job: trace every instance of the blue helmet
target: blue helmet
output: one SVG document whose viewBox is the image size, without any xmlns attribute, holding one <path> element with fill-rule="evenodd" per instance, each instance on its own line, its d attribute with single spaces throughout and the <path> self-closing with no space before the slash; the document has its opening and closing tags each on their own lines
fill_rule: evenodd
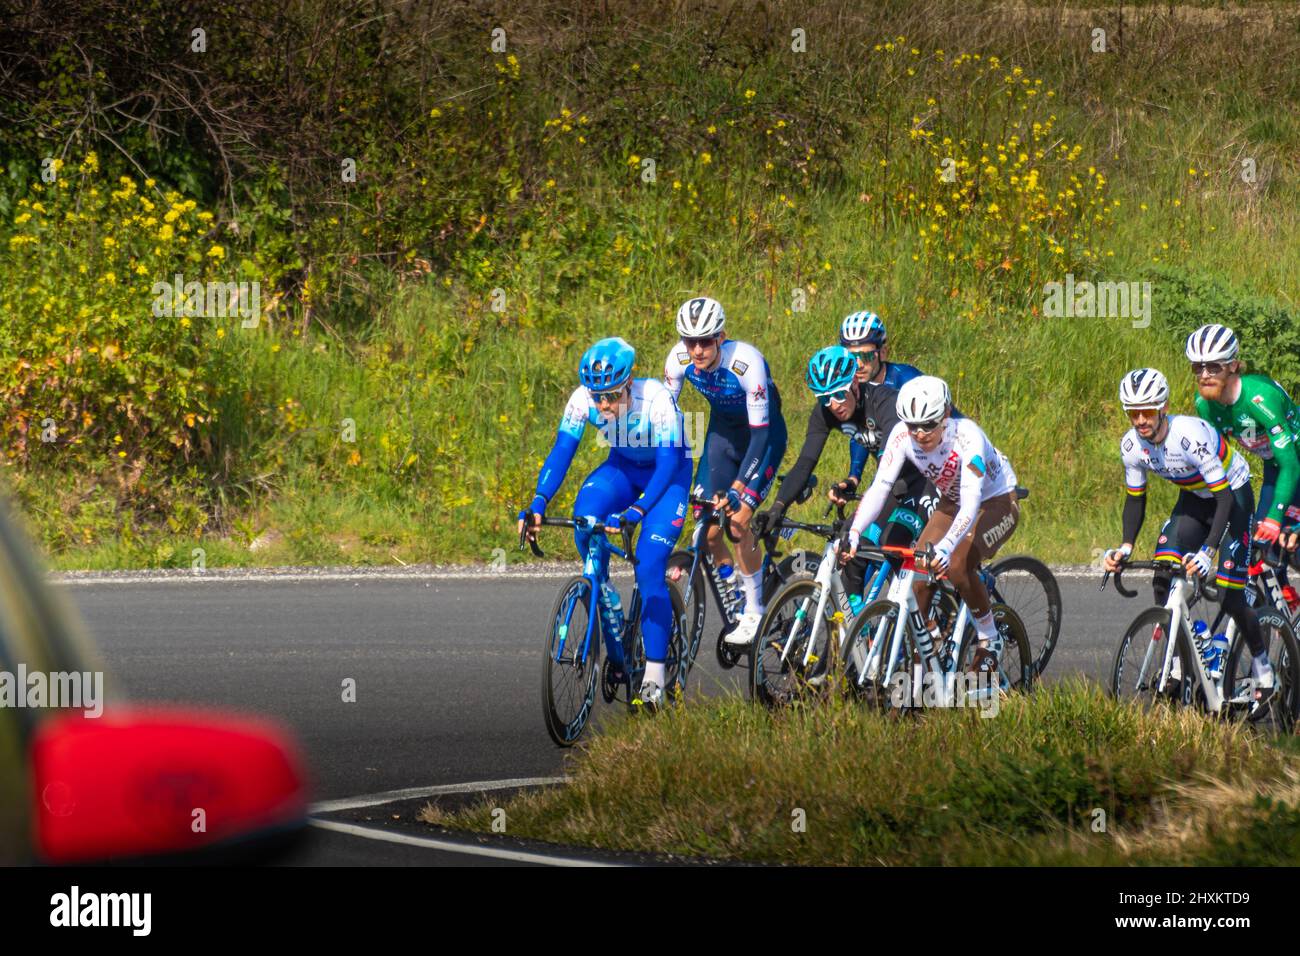
<svg viewBox="0 0 1300 956">
<path fill-rule="evenodd" d="M 848 388 L 853 381 L 857 370 L 857 358 L 843 346 L 831 346 L 819 350 L 809 361 L 806 377 L 807 386 L 817 395 L 827 395 Z"/>
<path fill-rule="evenodd" d="M 630 377 L 635 360 L 635 349 L 622 338 L 611 337 L 599 340 L 588 349 L 581 358 L 579 368 L 579 378 L 582 385 L 589 389 L 597 391 L 610 391 L 626 383 Z"/>
<path fill-rule="evenodd" d="M 874 312 L 860 311 L 848 315 L 843 321 L 841 327 L 841 345 L 848 346 L 868 343 L 880 345 L 886 342 L 887 335 L 884 323 Z"/>
</svg>

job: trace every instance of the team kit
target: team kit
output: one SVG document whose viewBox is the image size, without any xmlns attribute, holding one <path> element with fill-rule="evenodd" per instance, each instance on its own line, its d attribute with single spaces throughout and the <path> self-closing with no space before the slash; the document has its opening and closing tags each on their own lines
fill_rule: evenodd
<svg viewBox="0 0 1300 956">
<path fill-rule="evenodd" d="M 927 608 L 931 577 L 948 579 L 969 608 L 979 638 L 970 665 L 977 674 L 997 670 L 1002 639 L 980 570 L 1012 537 L 1021 519 L 1014 466 L 976 422 L 954 407 L 947 382 L 889 358 L 886 324 L 870 310 L 851 313 L 840 324 L 839 343 L 819 350 L 808 361 L 804 382 L 816 398 L 797 457 L 773 492 L 788 440 L 780 393 L 764 355 L 752 344 L 727 337 L 723 305 L 709 297 L 685 301 L 675 316 L 679 341 L 668 351 L 662 378 L 633 378 L 636 350 L 621 338 L 600 339 L 583 354 L 555 441 L 539 472 L 533 501 L 518 515 L 519 533 L 535 542 L 548 506 L 560 489 L 588 425 L 605 437 L 610 455 L 583 481 L 573 504 L 577 553 L 587 555 L 591 534 L 639 527 L 634 554 L 646 667 L 634 703 L 652 711 L 663 704 L 673 611 L 666 572 L 689 510 L 698 518 L 703 498 L 725 519 L 710 525 L 705 545 L 725 578 L 738 588 L 739 622 L 724 638 L 737 651 L 753 643 L 764 613 L 760 540 L 780 527 L 787 509 L 803 492 L 831 434 L 839 432 L 849 441 L 849 473 L 826 492 L 832 505 L 858 504 L 838 554 L 852 613 L 861 611 L 868 564 L 858 543 L 917 549 L 916 597 Z M 1164 604 L 1176 569 L 1217 583 L 1223 605 L 1250 649 L 1255 711 L 1265 709 L 1277 685 L 1258 620 L 1245 594 L 1251 543 L 1275 544 L 1294 554 L 1300 534 L 1300 410 L 1277 381 L 1245 370 L 1237 336 L 1224 325 L 1206 325 L 1187 337 L 1186 354 L 1197 383 L 1196 414 L 1170 414 L 1168 379 L 1153 367 L 1129 371 L 1120 382 L 1119 397 L 1132 426 L 1118 443 L 1126 484 L 1120 544 L 1104 552 L 1105 570 L 1116 571 L 1132 553 L 1145 518 L 1147 478 L 1152 473 L 1178 486 L 1178 498 L 1156 541 L 1153 589 L 1157 603 Z M 677 400 L 688 381 L 711 407 L 697 467 Z M 1300 602 L 1282 564 L 1278 570 L 1283 595 L 1294 612 Z M 1258 502 L 1254 499 L 1248 457 L 1259 459 L 1264 474 Z M 608 660 L 621 680 L 622 648 L 606 634 Z M 601 585 L 601 612 L 620 601 L 614 588 Z M 875 479 L 858 494 L 867 462 L 875 458 Z"/>
</svg>

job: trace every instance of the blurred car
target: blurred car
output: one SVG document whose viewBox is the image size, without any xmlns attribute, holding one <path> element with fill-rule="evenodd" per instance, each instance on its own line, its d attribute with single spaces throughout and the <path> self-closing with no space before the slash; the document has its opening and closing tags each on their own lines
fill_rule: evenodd
<svg viewBox="0 0 1300 956">
<path fill-rule="evenodd" d="M 0 502 L 0 865 L 127 862 L 216 863 L 266 861 L 293 844 L 305 831 L 307 814 L 306 775 L 295 741 L 277 725 L 247 715 L 184 707 L 131 703 L 116 694 L 91 643 L 84 637 L 79 620 L 50 584 L 9 511 Z M 52 708 L 31 693 L 32 681 L 45 681 L 47 692 L 61 680 L 66 691 L 73 675 L 90 675 L 100 682 L 106 697 L 93 708 Z"/>
</svg>

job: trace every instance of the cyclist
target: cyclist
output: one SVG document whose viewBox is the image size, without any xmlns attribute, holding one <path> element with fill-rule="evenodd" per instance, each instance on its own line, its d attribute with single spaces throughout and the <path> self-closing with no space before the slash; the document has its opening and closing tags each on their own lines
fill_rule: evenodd
<svg viewBox="0 0 1300 956">
<path fill-rule="evenodd" d="M 745 645 L 752 641 L 762 615 L 761 572 L 762 554 L 757 550 L 750 526 L 750 518 L 768 493 L 788 440 L 780 397 L 763 355 L 751 344 L 726 338 L 724 308 L 713 298 L 699 297 L 687 301 L 677 311 L 676 326 L 682 340 L 669 351 L 665 366 L 665 380 L 674 397 L 679 396 L 684 380 L 689 380 L 709 402 L 712 411 L 695 480 L 696 495 L 711 498 L 728 520 L 731 536 L 740 542 L 736 560 L 746 607 L 738 624 L 726 638 L 728 644 Z M 709 528 L 708 545 L 719 568 L 733 563 L 720 525 Z"/>
<path fill-rule="evenodd" d="M 869 393 L 872 389 L 884 387 L 895 393 L 907 382 L 923 374 L 918 368 L 909 364 L 888 361 L 887 327 L 875 312 L 859 311 L 850 314 L 842 321 L 840 331 L 840 344 L 856 356 L 858 365 L 855 381 Z M 829 491 L 843 495 L 857 490 L 861 473 L 868 457 L 864 450 L 854 445 L 851 449 L 851 464 L 849 476 L 832 487 Z M 927 520 L 937 498 L 931 488 L 916 501 L 925 505 L 925 515 Z M 896 394 L 880 400 L 892 410 Z M 964 417 L 954 406 L 950 411 L 954 418 Z M 882 450 L 876 448 L 875 453 L 878 458 Z M 882 429 L 882 436 L 890 430 Z"/>
<path fill-rule="evenodd" d="M 854 354 L 859 362 L 856 379 L 861 384 L 885 385 L 896 390 L 908 381 L 923 374 L 920 370 L 909 364 L 887 361 L 888 350 L 886 326 L 876 313 L 864 310 L 850 314 L 841 323 L 840 344 Z"/>
<path fill-rule="evenodd" d="M 898 422 L 889 433 L 875 478 L 854 515 L 846 558 L 857 554 L 859 539 L 869 523 L 876 521 L 905 462 L 910 462 L 939 489 L 940 501 L 917 540 L 917 548 L 935 544 L 935 553 L 929 569 L 936 578 L 949 578 L 969 607 L 980 637 L 972 663 L 976 672 L 997 672 L 997 657 L 1002 651 L 1002 637 L 993 618 L 992 604 L 978 572 L 980 561 L 993 557 L 1013 534 L 1022 511 L 1015 497 L 1015 475 L 1010 463 L 973 420 L 952 418 L 952 396 L 944 379 L 924 374 L 906 382 L 898 392 Z M 929 608 L 933 586 L 928 579 L 918 578 L 913 588 L 919 607 Z M 939 637 L 939 625 L 928 619 L 932 639 Z"/>
<path fill-rule="evenodd" d="M 887 386 L 872 386 L 858 381 L 855 374 L 859 364 L 853 354 L 844 346 L 831 346 L 814 353 L 807 367 L 806 383 L 817 398 L 809 419 L 805 440 L 798 457 L 777 490 L 771 508 L 755 516 L 752 524 L 757 538 L 778 525 L 790 502 L 801 492 L 818 461 L 830 432 L 840 430 L 849 438 L 853 463 L 849 472 L 855 483 L 869 454 L 879 455 L 884 435 L 889 433 L 898 422 L 896 410 L 897 390 Z M 921 502 L 928 486 L 927 479 L 910 462 L 905 464 L 892 490 L 892 505 L 883 535 L 886 544 L 909 545 L 924 526 Z M 864 555 L 846 563 L 843 574 L 853 613 L 861 610 L 868 562 Z M 845 504 L 843 482 L 828 494 L 833 503 Z M 871 543 L 881 543 L 882 529 L 873 523 L 866 533 Z"/>
<path fill-rule="evenodd" d="M 682 417 L 671 392 L 657 379 L 632 377 L 635 350 L 620 337 L 597 340 L 583 355 L 579 365 L 580 386 L 569 397 L 554 444 L 538 475 L 535 497 L 527 510 L 519 514 L 519 531 L 534 539 L 546 508 L 564 480 L 587 425 L 595 426 L 610 446 L 609 457 L 584 480 L 574 503 L 574 514 L 600 519 L 615 533 L 624 525 L 644 524 L 635 546 L 637 585 L 642 596 L 641 625 L 647 664 L 636 702 L 655 708 L 662 702 L 667 651 L 671 631 L 672 609 L 665 576 L 667 561 L 681 532 L 689 496 L 691 457 Z M 607 628 L 609 681 L 621 681 L 624 662 L 621 644 L 613 639 Z M 575 529 L 575 541 L 580 556 L 587 554 L 590 529 Z M 603 614 L 619 601 L 608 585 L 599 597 Z"/>
<path fill-rule="evenodd" d="M 1300 485 L 1300 452 L 1296 451 L 1300 434 L 1300 411 L 1280 384 L 1262 374 L 1246 374 L 1238 357 L 1240 341 L 1230 328 L 1213 323 L 1194 330 L 1186 341 L 1186 354 L 1197 380 L 1199 395 L 1195 403 L 1199 416 L 1228 438 L 1234 438 L 1245 451 L 1263 460 L 1263 481 L 1255 513 L 1255 541 L 1268 544 L 1278 541 L 1284 525 L 1294 524 L 1300 511 L 1294 503 Z M 1293 613 L 1300 604 L 1300 597 L 1288 582 L 1284 563 L 1277 569 L 1284 596 Z"/>
<path fill-rule="evenodd" d="M 1147 473 L 1153 472 L 1181 488 L 1174 509 L 1158 536 L 1155 560 L 1181 565 L 1200 577 L 1208 576 L 1219 549 L 1216 582 L 1222 590 L 1222 605 L 1246 639 L 1253 655 L 1252 672 L 1257 684 L 1250 716 L 1261 717 L 1273 692 L 1274 678 L 1256 615 L 1245 599 L 1249 532 L 1254 505 L 1248 464 L 1207 421 L 1190 415 L 1168 415 L 1169 386 L 1163 374 L 1149 367 L 1128 372 L 1120 382 L 1119 398 L 1133 426 L 1119 442 L 1128 491 L 1122 517 L 1122 544 L 1104 553 L 1104 568 L 1113 573 L 1131 553 L 1145 516 Z M 1157 605 L 1166 603 L 1172 575 L 1157 573 L 1152 582 Z"/>
<path fill-rule="evenodd" d="M 948 577 L 970 609 L 979 637 L 973 660 L 974 671 L 995 674 L 1003 643 L 993 617 L 989 595 L 977 572 L 980 561 L 990 559 L 1014 533 L 1019 517 L 1015 474 L 1010 463 L 971 418 L 952 418 L 950 390 L 943 379 L 923 375 L 906 382 L 899 391 L 896 406 L 899 421 L 887 438 L 874 481 L 860 503 L 851 528 L 845 557 L 855 556 L 861 534 L 879 515 L 906 461 L 911 463 L 934 484 L 941 498 L 917 540 L 918 548 L 934 544 L 934 557 L 928 569 L 937 577 Z M 919 576 L 913 588 L 920 608 L 929 609 L 933 585 Z M 937 623 L 927 620 L 932 640 L 938 637 Z"/>
</svg>

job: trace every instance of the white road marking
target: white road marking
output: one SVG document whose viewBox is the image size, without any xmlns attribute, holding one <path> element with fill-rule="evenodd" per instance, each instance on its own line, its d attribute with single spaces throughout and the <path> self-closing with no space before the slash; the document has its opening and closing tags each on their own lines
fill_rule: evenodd
<svg viewBox="0 0 1300 956">
<path fill-rule="evenodd" d="M 467 855 L 483 856 L 515 862 L 555 866 L 578 867 L 609 867 L 625 865 L 618 863 L 582 859 L 454 842 L 432 838 L 413 836 L 349 824 L 313 819 L 310 824 L 317 827 L 363 838 L 440 850 Z"/>
<path fill-rule="evenodd" d="M 562 784 L 568 782 L 566 777 L 531 777 L 401 789 L 319 802 L 310 806 L 309 813 L 319 814 L 370 807 L 408 799 L 455 793 L 482 792 L 513 788 Z"/>
</svg>

